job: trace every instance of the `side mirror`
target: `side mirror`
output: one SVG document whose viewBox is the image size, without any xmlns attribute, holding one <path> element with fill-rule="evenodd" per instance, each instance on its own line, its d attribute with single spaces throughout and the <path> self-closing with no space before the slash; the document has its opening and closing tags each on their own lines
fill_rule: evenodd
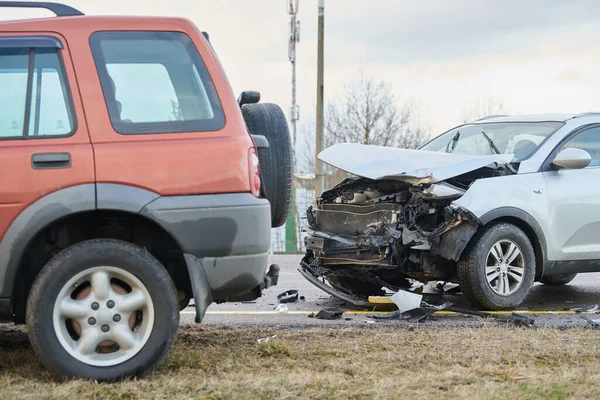
<svg viewBox="0 0 600 400">
<path fill-rule="evenodd" d="M 558 169 L 581 169 L 587 167 L 590 163 L 592 158 L 590 154 L 586 151 L 581 149 L 573 148 L 567 148 L 560 151 L 555 158 L 552 163 L 553 166 L 558 167 Z"/>
<path fill-rule="evenodd" d="M 251 104 L 258 103 L 260 100 L 260 93 L 257 91 L 243 91 L 237 100 L 240 107 L 241 107 L 245 104 Z"/>
</svg>

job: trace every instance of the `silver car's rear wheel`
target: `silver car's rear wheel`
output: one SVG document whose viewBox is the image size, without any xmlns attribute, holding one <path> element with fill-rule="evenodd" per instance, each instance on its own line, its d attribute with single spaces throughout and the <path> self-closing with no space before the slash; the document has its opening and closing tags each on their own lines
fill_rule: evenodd
<svg viewBox="0 0 600 400">
<path fill-rule="evenodd" d="M 511 240 L 505 239 L 498 241 L 493 245 L 488 253 L 486 265 L 486 277 L 489 287 L 497 294 L 503 296 L 509 296 L 516 292 L 522 285 L 525 269 L 525 261 L 521 250 L 517 244 Z"/>
<path fill-rule="evenodd" d="M 110 366 L 119 364 L 135 356 L 147 342 L 154 325 L 154 306 L 150 295 L 146 287 L 136 276 L 122 269 L 108 266 L 90 268 L 76 275 L 65 284 L 59 294 L 54 305 L 53 322 L 55 332 L 60 343 L 69 354 L 79 361 L 94 366 Z"/>
</svg>

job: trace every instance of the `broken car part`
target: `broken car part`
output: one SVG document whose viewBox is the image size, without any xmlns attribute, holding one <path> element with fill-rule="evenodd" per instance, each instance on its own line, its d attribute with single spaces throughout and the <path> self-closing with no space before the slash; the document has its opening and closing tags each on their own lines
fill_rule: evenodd
<svg viewBox="0 0 600 400">
<path fill-rule="evenodd" d="M 298 301 L 299 297 L 299 293 L 298 290 L 289 290 L 287 291 L 282 293 L 276 296 L 279 302 L 280 303 L 290 303 Z"/>
<path fill-rule="evenodd" d="M 327 308 L 320 310 L 314 317 L 314 318 L 321 319 L 332 320 L 337 319 L 341 319 L 341 318 L 345 311 L 343 309 L 335 308 Z"/>
<path fill-rule="evenodd" d="M 420 307 L 423 296 L 419 294 L 415 294 L 404 290 L 400 290 L 391 297 L 392 302 L 397 306 L 400 313 Z"/>
<path fill-rule="evenodd" d="M 595 329 L 599 329 L 600 331 L 600 324 L 597 320 L 593 320 L 588 317 L 584 315 L 580 315 L 580 318 L 584 319 L 589 325 Z"/>
</svg>

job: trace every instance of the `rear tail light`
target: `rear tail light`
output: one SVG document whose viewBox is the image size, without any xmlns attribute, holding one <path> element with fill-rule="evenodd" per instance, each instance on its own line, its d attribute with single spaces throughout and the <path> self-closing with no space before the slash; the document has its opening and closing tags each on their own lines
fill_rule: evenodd
<svg viewBox="0 0 600 400">
<path fill-rule="evenodd" d="M 254 148 L 249 149 L 249 163 L 250 185 L 251 192 L 255 197 L 260 197 L 261 182 L 260 175 L 260 168 L 259 159 L 257 154 L 257 150 Z"/>
</svg>

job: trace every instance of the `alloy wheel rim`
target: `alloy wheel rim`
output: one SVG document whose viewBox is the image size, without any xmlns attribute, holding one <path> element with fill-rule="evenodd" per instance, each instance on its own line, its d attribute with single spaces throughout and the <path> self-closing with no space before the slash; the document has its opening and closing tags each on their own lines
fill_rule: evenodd
<svg viewBox="0 0 600 400">
<path fill-rule="evenodd" d="M 515 293 L 522 286 L 525 272 L 525 261 L 520 247 L 513 241 L 507 239 L 503 239 L 496 242 L 490 249 L 486 258 L 485 270 L 488 286 L 497 294 L 503 296 L 509 296 Z"/>
<path fill-rule="evenodd" d="M 138 354 L 147 342 L 154 327 L 155 313 L 152 299 L 145 285 L 134 275 L 120 268 L 103 266 L 88 269 L 71 278 L 60 291 L 53 308 L 53 322 L 55 334 L 63 348 L 78 361 L 94 366 L 106 367 L 121 364 Z"/>
</svg>

